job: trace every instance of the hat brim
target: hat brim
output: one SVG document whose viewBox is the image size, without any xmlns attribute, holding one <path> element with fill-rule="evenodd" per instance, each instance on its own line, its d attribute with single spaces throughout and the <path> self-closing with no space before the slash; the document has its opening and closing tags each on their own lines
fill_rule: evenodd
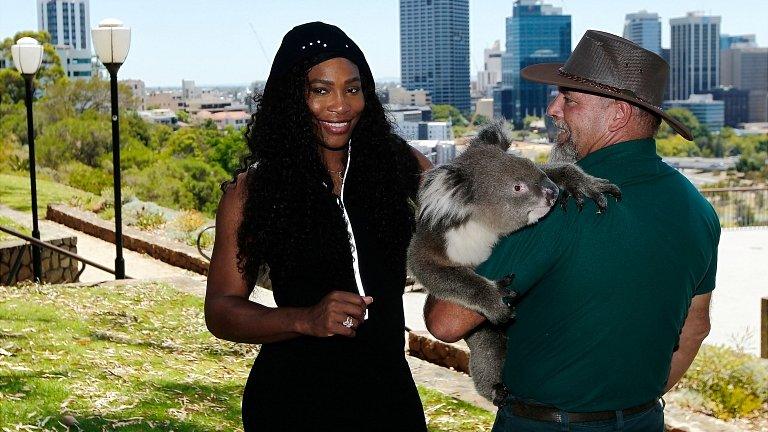
<svg viewBox="0 0 768 432">
<path fill-rule="evenodd" d="M 559 86 L 605 96 L 626 101 L 636 105 L 661 117 L 679 134 L 687 140 L 692 141 L 693 137 L 689 129 L 679 121 L 666 113 L 660 108 L 636 98 L 628 95 L 617 93 L 583 82 L 572 79 L 560 74 L 558 70 L 564 65 L 560 63 L 542 63 L 525 67 L 521 71 L 521 76 L 530 81 L 546 84 Z"/>
</svg>

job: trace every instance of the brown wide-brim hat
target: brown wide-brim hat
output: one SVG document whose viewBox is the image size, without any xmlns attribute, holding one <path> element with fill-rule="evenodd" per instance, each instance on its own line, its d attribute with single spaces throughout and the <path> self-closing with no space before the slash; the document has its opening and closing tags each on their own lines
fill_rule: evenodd
<svg viewBox="0 0 768 432">
<path fill-rule="evenodd" d="M 674 130 L 687 140 L 694 140 L 690 130 L 682 123 L 666 113 L 661 107 L 669 74 L 669 65 L 665 60 L 656 54 L 628 40 L 609 33 L 589 29 L 581 39 L 565 64 L 555 63 L 545 63 L 528 66 L 521 70 L 522 78 L 532 81 L 605 96 L 626 101 L 662 117 Z"/>
</svg>

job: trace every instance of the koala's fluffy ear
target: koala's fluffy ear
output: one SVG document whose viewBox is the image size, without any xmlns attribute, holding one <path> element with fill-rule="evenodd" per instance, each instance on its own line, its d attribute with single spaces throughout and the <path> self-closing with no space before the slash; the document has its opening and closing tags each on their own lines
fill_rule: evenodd
<svg viewBox="0 0 768 432">
<path fill-rule="evenodd" d="M 506 151 L 510 147 L 512 140 L 508 134 L 505 122 L 502 120 L 496 120 L 483 127 L 478 133 L 477 137 L 473 139 L 470 145 L 492 145 L 500 147 L 502 150 Z"/>
</svg>

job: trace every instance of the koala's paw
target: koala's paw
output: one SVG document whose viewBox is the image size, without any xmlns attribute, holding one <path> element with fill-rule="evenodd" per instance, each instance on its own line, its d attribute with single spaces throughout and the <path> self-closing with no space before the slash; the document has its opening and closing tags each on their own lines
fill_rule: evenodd
<svg viewBox="0 0 768 432">
<path fill-rule="evenodd" d="M 492 304 L 488 305 L 484 314 L 488 320 L 495 325 L 504 324 L 515 316 L 515 310 L 507 304 L 512 302 L 507 298 L 510 296 L 499 296 L 492 300 Z"/>
<path fill-rule="evenodd" d="M 496 281 L 498 291 L 502 297 L 502 300 L 508 307 L 513 308 L 515 300 L 517 296 L 517 292 L 513 291 L 511 287 L 513 280 L 514 282 L 515 274 L 509 274 Z"/>
<path fill-rule="evenodd" d="M 498 407 L 502 407 L 508 395 L 508 391 L 503 383 L 498 383 L 493 386 L 492 395 L 492 403 Z"/>
<path fill-rule="evenodd" d="M 617 201 L 621 201 L 621 193 L 619 188 L 605 179 L 594 177 L 585 173 L 573 165 L 562 184 L 564 190 L 561 194 L 561 205 L 564 211 L 567 205 L 567 201 L 569 197 L 573 197 L 580 212 L 583 210 L 585 197 L 594 201 L 598 207 L 598 212 L 604 212 L 607 208 L 607 202 L 606 195 L 613 196 Z"/>
</svg>

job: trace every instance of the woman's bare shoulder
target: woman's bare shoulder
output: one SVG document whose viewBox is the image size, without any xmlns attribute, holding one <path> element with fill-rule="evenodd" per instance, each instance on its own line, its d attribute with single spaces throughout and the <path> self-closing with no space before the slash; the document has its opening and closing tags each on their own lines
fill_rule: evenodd
<svg viewBox="0 0 768 432">
<path fill-rule="evenodd" d="M 247 195 L 247 183 L 248 171 L 238 174 L 235 180 L 225 185 L 216 216 L 217 221 L 217 225 L 224 223 L 240 223 L 242 211 Z"/>
</svg>

